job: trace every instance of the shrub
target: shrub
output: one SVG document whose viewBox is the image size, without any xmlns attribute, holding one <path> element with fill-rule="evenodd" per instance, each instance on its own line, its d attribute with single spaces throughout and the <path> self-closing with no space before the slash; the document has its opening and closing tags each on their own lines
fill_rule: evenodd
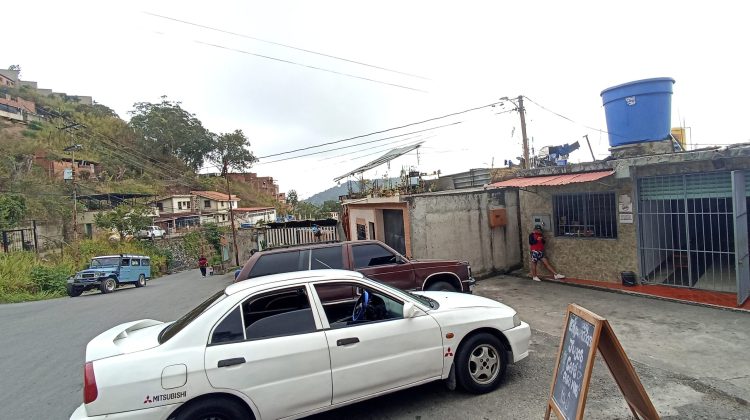
<svg viewBox="0 0 750 420">
<path fill-rule="evenodd" d="M 39 265 L 33 268 L 31 272 L 31 278 L 33 283 L 36 287 L 36 291 L 57 294 L 61 294 L 66 292 L 66 281 L 70 274 L 71 274 L 65 266 L 53 266 L 51 267 Z"/>
</svg>

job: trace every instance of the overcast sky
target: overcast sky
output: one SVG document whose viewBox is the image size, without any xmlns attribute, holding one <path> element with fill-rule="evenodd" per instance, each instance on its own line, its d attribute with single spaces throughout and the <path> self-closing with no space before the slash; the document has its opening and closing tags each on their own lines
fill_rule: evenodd
<svg viewBox="0 0 750 420">
<path fill-rule="evenodd" d="M 500 1 L 472 2 L 400 1 L 201 1 L 26 1 L 1 20 L 5 37 L 0 49 L 0 66 L 21 64 L 23 80 L 36 80 L 40 87 L 92 97 L 125 117 L 136 101 L 158 101 L 161 94 L 180 102 L 214 133 L 244 129 L 258 157 L 374 132 L 496 102 L 499 98 L 523 95 L 575 122 L 568 121 L 527 102 L 527 130 L 535 148 L 582 140 L 587 133 L 598 159 L 608 156 L 606 129 L 600 91 L 610 86 L 638 79 L 667 76 L 675 79 L 672 114 L 673 127 L 683 123 L 690 128 L 694 145 L 750 142 L 747 126 L 748 68 L 748 7 L 742 2 L 633 1 L 623 2 Z M 458 125 L 424 132 L 424 147 L 384 166 L 364 173 L 368 177 L 397 176 L 403 166 L 418 166 L 421 171 L 451 173 L 496 165 L 521 155 L 520 121 L 517 112 L 501 113 L 510 106 L 485 109 L 306 152 L 329 152 L 274 163 L 270 161 L 303 153 L 261 159 L 252 171 L 278 180 L 281 191 L 296 189 L 303 198 L 335 185 L 333 180 L 391 149 L 420 139 L 406 136 L 340 149 L 333 149 L 460 121 Z M 149 14 L 156 14 L 402 72 L 378 69 L 172 21 Z M 254 56 L 248 52 L 383 82 L 374 82 Z M 570 157 L 573 162 L 592 159 L 585 145 Z"/>
</svg>

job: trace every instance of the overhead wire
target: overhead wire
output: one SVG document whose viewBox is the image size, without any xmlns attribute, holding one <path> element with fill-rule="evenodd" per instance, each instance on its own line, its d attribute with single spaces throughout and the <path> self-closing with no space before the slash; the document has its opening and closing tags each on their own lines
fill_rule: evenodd
<svg viewBox="0 0 750 420">
<path fill-rule="evenodd" d="M 527 96 L 522 96 L 530 102 L 542 109 L 550 113 L 568 121 L 574 124 L 582 126 L 591 130 L 605 133 L 609 135 L 625 138 L 626 136 L 621 135 L 616 133 L 613 133 L 603 129 L 590 126 L 577 122 L 570 118 L 552 110 L 540 104 Z"/>
<path fill-rule="evenodd" d="M 257 165 L 269 164 L 309 156 L 326 153 L 342 149 L 359 146 L 363 144 L 367 144 L 372 143 L 379 142 L 399 137 L 433 130 L 446 127 L 453 126 L 463 123 L 463 121 L 459 121 L 439 126 L 425 129 L 402 134 L 392 136 L 351 145 L 339 147 L 335 149 L 331 149 L 295 156 L 264 162 L 258 162 Z"/>
<path fill-rule="evenodd" d="M 430 80 L 429 78 L 405 72 L 362 62 L 315 51 L 290 45 L 268 40 L 252 36 L 197 23 L 175 18 L 150 12 L 143 11 L 144 14 L 200 28 L 249 39 L 260 42 L 283 47 L 295 50 L 317 55 L 359 65 L 417 78 L 425 80 Z"/>
<path fill-rule="evenodd" d="M 323 143 L 311 146 L 291 150 L 258 157 L 258 159 L 261 159 L 278 156 L 297 152 L 325 146 L 349 141 L 370 136 L 400 129 L 446 118 L 490 107 L 504 102 L 506 101 L 498 101 L 490 104 L 472 108 L 432 118 L 391 128 L 376 131 L 343 139 Z"/>
</svg>

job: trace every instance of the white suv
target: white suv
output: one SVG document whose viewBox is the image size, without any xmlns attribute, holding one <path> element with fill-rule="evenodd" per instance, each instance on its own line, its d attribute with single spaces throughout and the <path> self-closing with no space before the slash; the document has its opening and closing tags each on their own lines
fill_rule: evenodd
<svg viewBox="0 0 750 420">
<path fill-rule="evenodd" d="M 164 230 L 157 226 L 149 226 L 139 232 L 138 235 L 139 238 L 155 239 L 164 237 L 166 233 Z"/>
</svg>

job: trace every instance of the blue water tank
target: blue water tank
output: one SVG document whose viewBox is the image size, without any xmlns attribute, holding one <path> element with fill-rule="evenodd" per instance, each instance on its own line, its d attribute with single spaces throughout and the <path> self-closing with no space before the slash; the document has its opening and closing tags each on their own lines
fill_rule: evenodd
<svg viewBox="0 0 750 420">
<path fill-rule="evenodd" d="M 609 144 L 613 147 L 632 143 L 664 140 L 669 137 L 671 129 L 671 98 L 674 79 L 665 77 L 640 80 L 611 87 L 606 89 L 601 92 L 609 135 Z"/>
</svg>

